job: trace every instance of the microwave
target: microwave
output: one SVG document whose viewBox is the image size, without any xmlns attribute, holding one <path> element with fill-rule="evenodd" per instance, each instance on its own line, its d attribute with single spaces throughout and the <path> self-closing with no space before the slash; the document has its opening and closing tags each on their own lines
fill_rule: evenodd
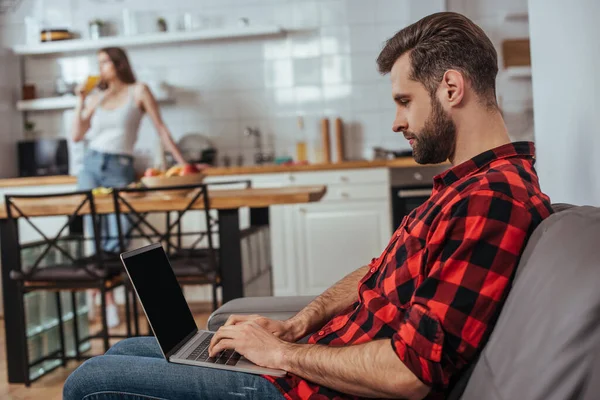
<svg viewBox="0 0 600 400">
<path fill-rule="evenodd" d="M 19 176 L 23 177 L 61 175 L 69 175 L 69 153 L 67 139 L 38 139 L 36 140 L 19 141 L 17 144 L 18 148 L 18 154 Z"/>
</svg>

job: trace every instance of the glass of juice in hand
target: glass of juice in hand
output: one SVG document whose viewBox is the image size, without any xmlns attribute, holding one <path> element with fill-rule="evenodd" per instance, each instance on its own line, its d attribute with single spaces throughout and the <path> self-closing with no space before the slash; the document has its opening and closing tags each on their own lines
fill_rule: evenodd
<svg viewBox="0 0 600 400">
<path fill-rule="evenodd" d="M 88 76 L 83 89 L 85 93 L 85 94 L 89 94 L 98 84 L 100 80 L 100 77 L 96 75 L 92 75 Z"/>
</svg>

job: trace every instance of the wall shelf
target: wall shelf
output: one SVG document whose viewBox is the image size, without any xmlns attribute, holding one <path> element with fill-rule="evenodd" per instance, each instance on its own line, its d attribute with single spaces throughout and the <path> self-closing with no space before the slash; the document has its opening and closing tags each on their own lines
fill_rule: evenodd
<svg viewBox="0 0 600 400">
<path fill-rule="evenodd" d="M 532 71 L 530 66 L 512 66 L 514 67 L 509 67 L 505 69 L 505 72 L 508 77 L 512 79 L 530 79 L 532 76 Z"/>
<path fill-rule="evenodd" d="M 105 47 L 117 46 L 122 47 L 136 47 L 202 41 L 248 38 L 252 37 L 281 35 L 285 33 L 284 29 L 278 26 L 270 26 L 251 26 L 231 28 L 210 29 L 187 32 L 177 32 L 155 33 L 141 35 L 104 37 L 95 40 L 85 39 L 76 39 L 52 42 L 48 42 L 31 45 L 18 45 L 13 47 L 13 53 L 20 55 L 35 55 L 76 52 L 95 50 Z"/>
<path fill-rule="evenodd" d="M 76 96 L 70 95 L 65 95 L 65 96 L 42 98 L 31 100 L 22 100 L 17 102 L 16 107 L 17 111 L 40 111 L 63 110 L 71 109 L 75 107 L 77 101 Z M 175 101 L 171 96 L 167 97 L 156 96 L 157 103 L 170 103 Z"/>
<path fill-rule="evenodd" d="M 508 21 L 521 21 L 525 22 L 529 20 L 529 16 L 527 11 L 522 11 L 524 12 L 510 12 L 505 15 L 505 20 Z"/>
</svg>

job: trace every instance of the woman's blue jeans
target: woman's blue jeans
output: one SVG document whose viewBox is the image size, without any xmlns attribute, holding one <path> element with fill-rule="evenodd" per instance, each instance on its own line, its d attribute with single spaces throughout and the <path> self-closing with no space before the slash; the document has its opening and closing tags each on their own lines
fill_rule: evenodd
<svg viewBox="0 0 600 400">
<path fill-rule="evenodd" d="M 121 188 L 126 186 L 135 180 L 135 172 L 133 164 L 133 157 L 125 155 L 102 153 L 91 149 L 86 152 L 83 168 L 78 177 L 78 190 L 90 190 L 97 187 Z M 105 217 L 100 231 L 101 239 L 101 248 L 107 252 L 120 252 L 116 216 L 113 214 Z M 86 218 L 86 237 L 93 237 L 93 230 L 90 218 Z M 124 215 L 121 219 L 122 228 L 126 233 L 130 225 Z"/>
</svg>

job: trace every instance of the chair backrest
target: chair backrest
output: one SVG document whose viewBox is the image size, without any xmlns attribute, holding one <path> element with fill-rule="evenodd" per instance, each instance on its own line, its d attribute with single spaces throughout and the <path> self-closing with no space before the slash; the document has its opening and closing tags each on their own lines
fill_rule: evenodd
<svg viewBox="0 0 600 400">
<path fill-rule="evenodd" d="M 23 266 L 21 261 L 18 269 L 26 279 L 32 276 L 45 264 L 48 254 L 55 250 L 63 259 L 62 264 L 79 265 L 82 257 L 73 254 L 72 243 L 81 244 L 83 240 L 92 240 L 97 258 L 97 265 L 101 267 L 102 259 L 99 250 L 99 237 L 97 225 L 93 223 L 94 231 L 93 237 L 84 238 L 83 232 L 73 232 L 72 227 L 76 226 L 83 214 L 91 215 L 93 221 L 97 219 L 96 208 L 93 195 L 90 191 L 80 191 L 78 192 L 64 192 L 60 193 L 17 195 L 5 194 L 5 203 L 7 219 L 16 236 L 19 237 L 19 221 L 25 221 L 26 225 L 34 231 L 42 239 L 31 242 L 23 243 L 18 239 L 18 251 L 21 256 L 22 251 L 28 249 L 37 249 L 37 255 L 29 266 Z M 33 210 L 41 204 L 47 207 L 53 204 L 68 208 L 69 212 L 64 214 L 66 222 L 62 225 L 52 227 L 52 233 L 48 233 L 48 229 L 41 223 L 43 217 L 38 218 Z M 97 277 L 97 271 L 92 271 L 87 268 L 87 264 L 83 264 L 88 274 Z"/>
<path fill-rule="evenodd" d="M 590 368 L 600 342 L 600 245 L 600 208 L 588 207 L 571 207 L 554 214 L 544 221 L 532 235 L 521 259 L 512 288 L 494 329 L 475 366 L 461 400 L 485 399 L 494 400 L 518 399 L 539 400 L 575 399 L 580 397 L 590 372 Z"/>
<path fill-rule="evenodd" d="M 116 211 L 120 241 L 120 251 L 126 251 L 126 241 L 133 239 L 144 239 L 149 243 L 159 241 L 164 242 L 165 248 L 169 251 L 178 251 L 183 250 L 182 236 L 197 236 L 196 240 L 191 244 L 188 240 L 186 250 L 193 249 L 205 239 L 211 242 L 215 239 L 207 233 L 218 234 L 218 221 L 216 215 L 210 206 L 210 197 L 209 190 L 229 189 L 242 187 L 251 188 L 251 180 L 236 180 L 203 184 L 149 188 L 117 188 L 113 189 L 114 206 Z M 146 208 L 142 211 L 140 207 L 148 200 L 149 196 L 154 196 L 173 199 L 178 204 L 161 211 Z M 192 231 L 183 232 L 182 227 L 184 220 L 184 215 L 193 212 L 204 214 L 205 224 L 195 223 Z M 164 214 L 164 219 L 151 218 L 157 214 Z M 199 225 L 206 225 L 205 229 L 196 229 Z M 208 243 L 209 247 L 214 247 L 212 243 Z"/>
</svg>

